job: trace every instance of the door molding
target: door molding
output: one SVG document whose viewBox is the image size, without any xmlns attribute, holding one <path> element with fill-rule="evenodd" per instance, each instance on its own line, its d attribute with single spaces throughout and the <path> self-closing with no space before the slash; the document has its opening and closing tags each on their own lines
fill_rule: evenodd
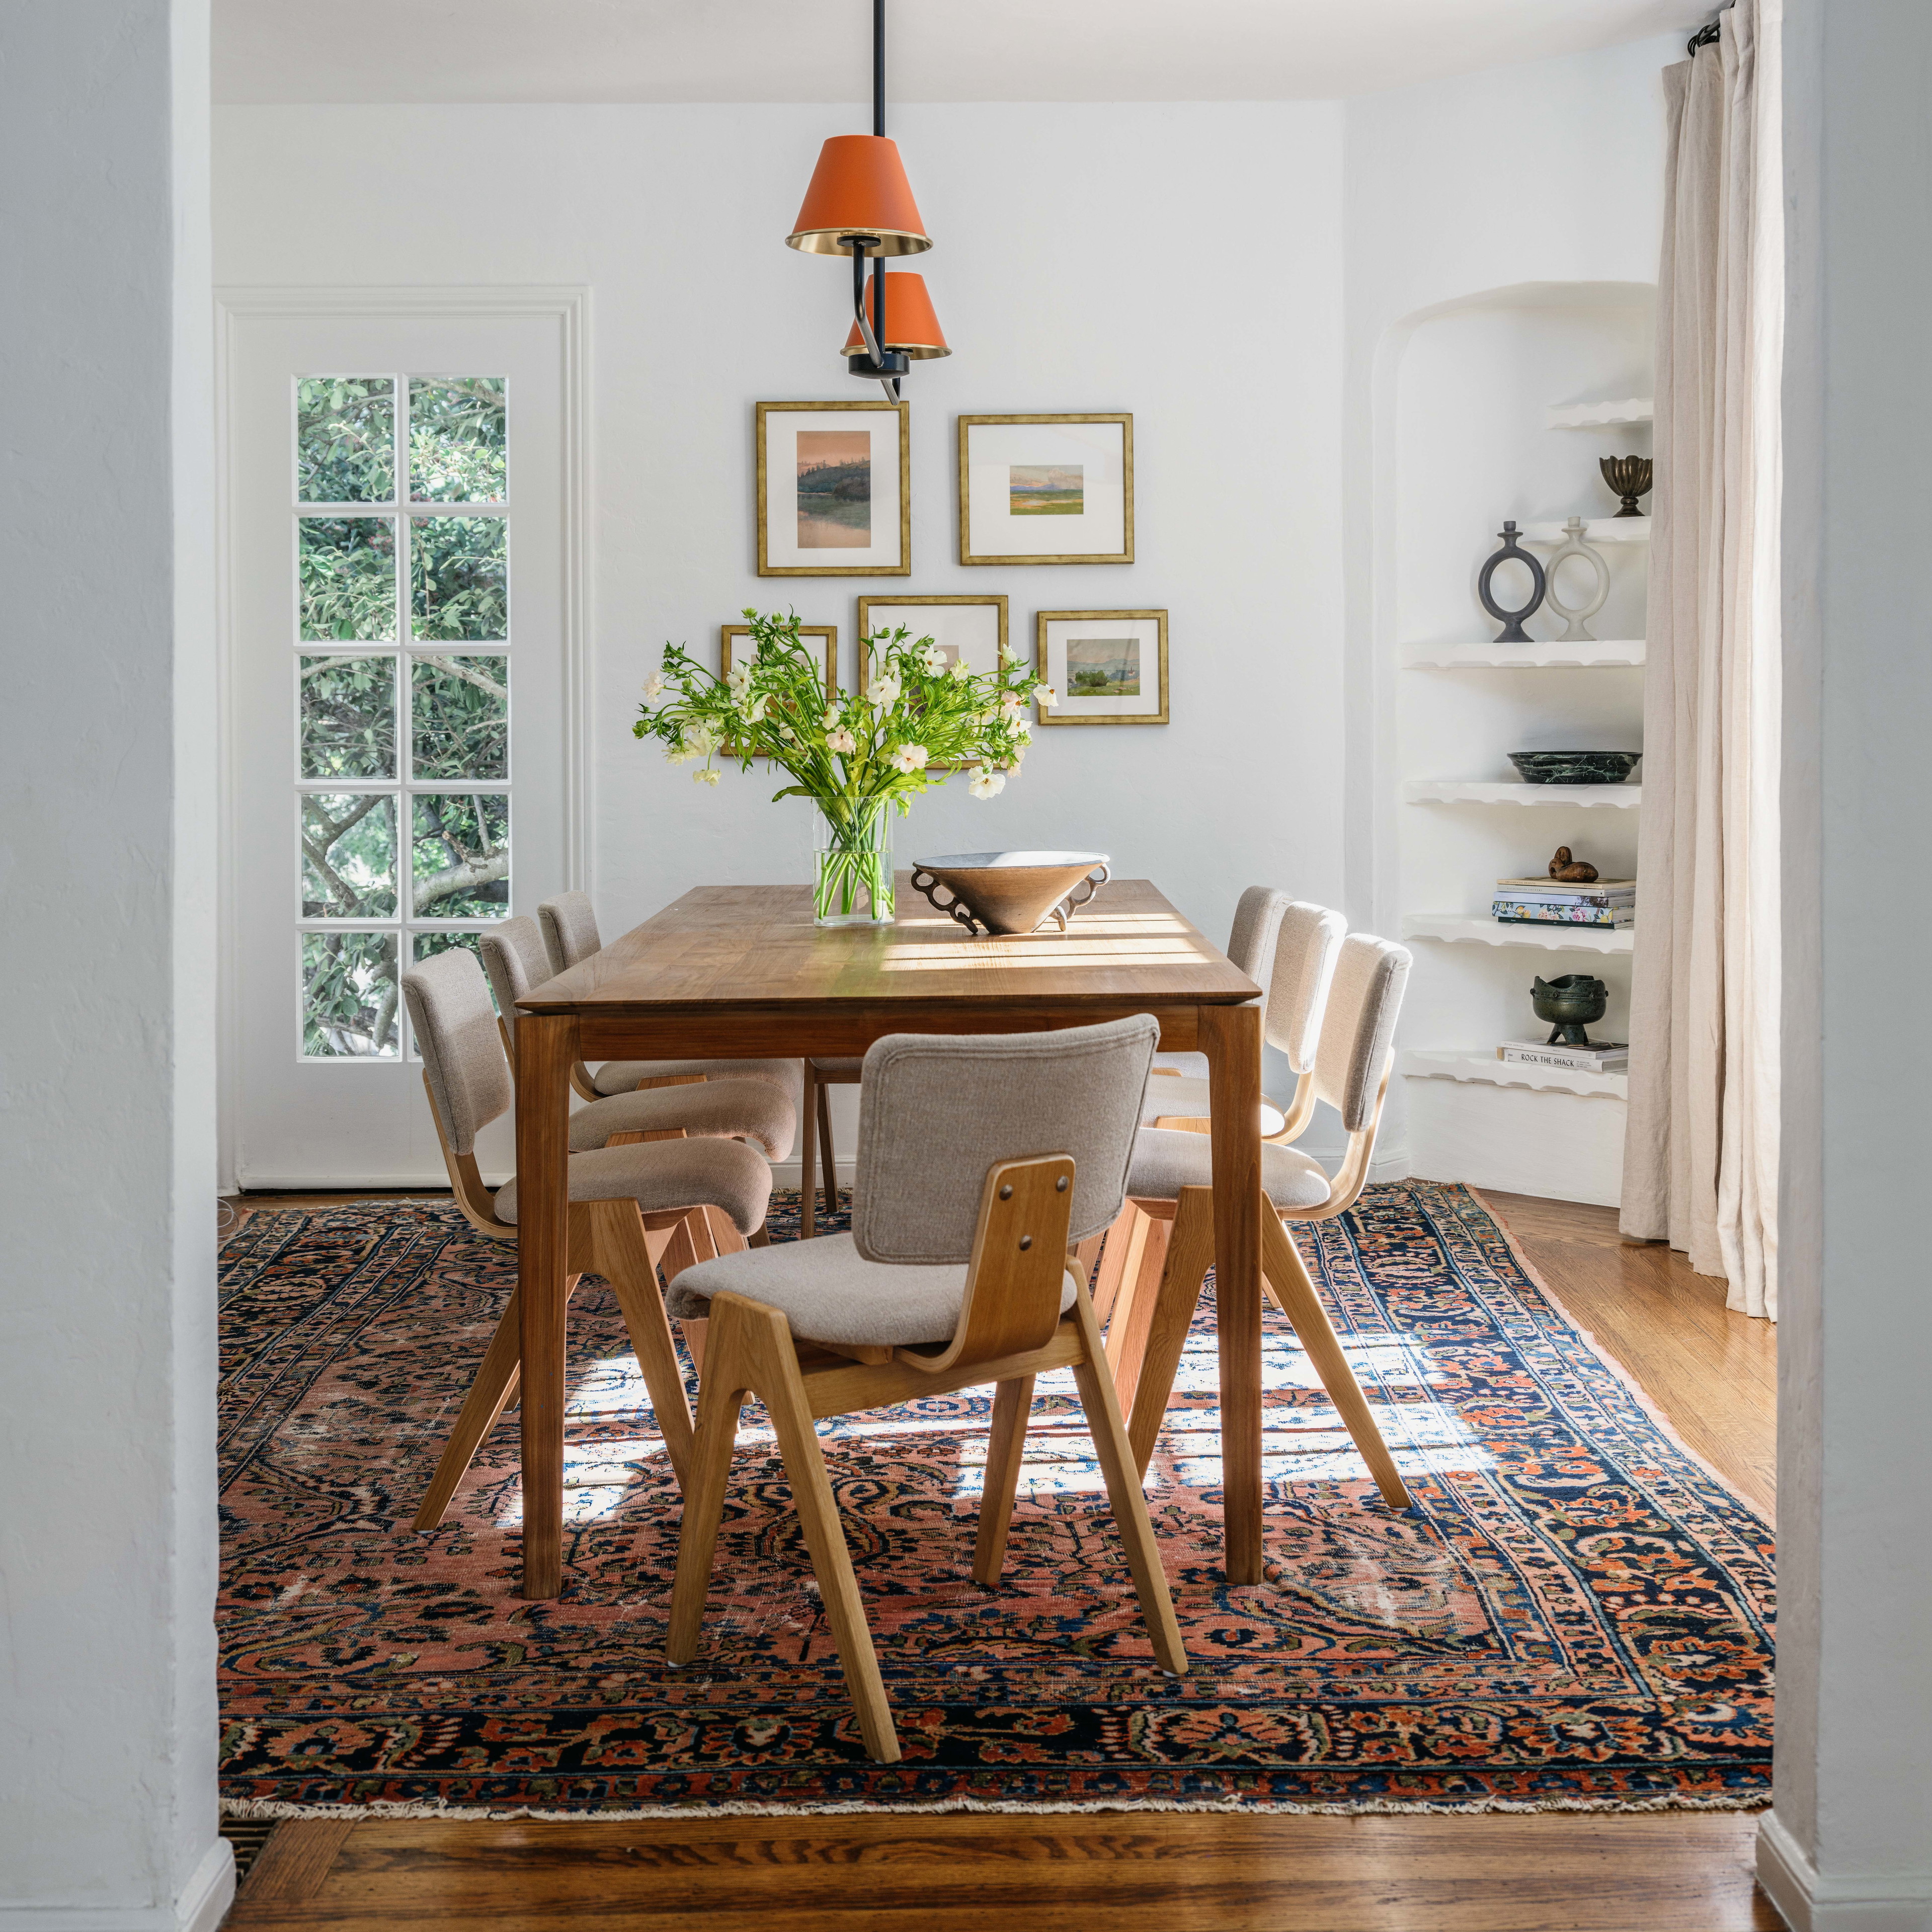
<svg viewBox="0 0 1932 1932">
<path fill-rule="evenodd" d="M 235 465 L 233 392 L 238 326 L 253 320 L 476 320 L 549 315 L 557 320 L 563 383 L 560 548 L 566 772 L 562 788 L 566 867 L 570 886 L 583 890 L 592 873 L 592 783 L 586 639 L 591 618 L 590 344 L 590 289 L 584 285 L 392 286 L 220 285 L 214 289 L 218 710 L 220 856 L 217 975 L 219 1186 L 224 1193 L 236 1188 L 240 1039 L 236 817 L 242 804 L 235 770 L 236 734 L 232 702 L 236 560 L 232 490 Z"/>
</svg>

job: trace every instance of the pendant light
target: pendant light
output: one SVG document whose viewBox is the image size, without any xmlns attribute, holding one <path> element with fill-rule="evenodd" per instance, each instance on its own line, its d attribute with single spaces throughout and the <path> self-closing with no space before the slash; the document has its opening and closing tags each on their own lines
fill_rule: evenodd
<svg viewBox="0 0 1932 1932">
<path fill-rule="evenodd" d="M 852 263 L 854 321 L 844 350 L 852 376 L 880 382 L 890 398 L 899 400 L 900 380 L 913 361 L 950 354 L 920 275 L 904 273 L 888 280 L 884 258 L 922 253 L 933 245 L 926 232 L 896 145 L 884 133 L 884 0 L 873 0 L 873 134 L 831 136 L 825 141 L 788 244 L 806 253 L 849 256 Z M 868 291 L 866 266 L 868 257 L 874 260 Z"/>
</svg>

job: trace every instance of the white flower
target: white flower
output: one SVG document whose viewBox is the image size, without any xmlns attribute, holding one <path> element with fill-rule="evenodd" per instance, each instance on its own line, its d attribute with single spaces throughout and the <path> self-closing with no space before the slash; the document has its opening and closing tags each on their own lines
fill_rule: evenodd
<svg viewBox="0 0 1932 1932">
<path fill-rule="evenodd" d="M 720 782 L 720 773 L 716 770 L 707 766 L 694 772 L 692 776 L 694 782 L 716 786 Z"/>
<path fill-rule="evenodd" d="M 947 662 L 944 651 L 935 644 L 928 644 L 921 652 L 926 668 L 929 674 L 937 675 L 947 670 Z"/>
<path fill-rule="evenodd" d="M 976 770 L 969 784 L 969 791 L 975 798 L 985 799 L 995 796 L 1004 789 L 1006 778 L 1004 773 L 982 766 Z"/>
<path fill-rule="evenodd" d="M 856 750 L 856 741 L 854 734 L 848 730 L 842 728 L 830 733 L 826 740 L 828 749 L 836 753 L 850 754 Z"/>
<path fill-rule="evenodd" d="M 1000 707 L 1001 710 L 1010 714 L 1017 712 L 1024 708 L 1024 701 L 1016 692 L 1007 690 L 1002 693 L 1000 700 Z"/>
<path fill-rule="evenodd" d="M 890 762 L 895 769 L 902 772 L 910 773 L 921 770 L 926 765 L 929 754 L 926 746 L 914 743 L 902 744 L 892 754 Z"/>
<path fill-rule="evenodd" d="M 668 761 L 675 765 L 680 765 L 705 754 L 689 748 L 680 742 L 668 746 L 665 754 Z"/>
<path fill-rule="evenodd" d="M 708 723 L 700 722 L 689 728 L 684 735 L 683 746 L 688 754 L 701 758 L 707 757 L 720 745 L 721 738 Z"/>
<path fill-rule="evenodd" d="M 868 701 L 880 710 L 889 709 L 898 702 L 902 687 L 897 679 L 888 674 L 872 680 L 866 693 Z"/>
<path fill-rule="evenodd" d="M 972 674 L 969 665 L 963 657 L 955 659 L 951 665 L 949 674 L 956 680 L 964 681 L 970 678 Z"/>
<path fill-rule="evenodd" d="M 789 744 L 796 742 L 796 734 L 789 724 L 780 726 L 778 734 L 782 741 Z"/>
<path fill-rule="evenodd" d="M 1014 739 L 1022 743 L 1030 741 L 1031 734 L 1031 727 L 1030 722 L 1024 718 L 1019 718 L 1014 721 L 1010 728 Z"/>
<path fill-rule="evenodd" d="M 748 704 L 742 706 L 742 714 L 748 723 L 755 724 L 763 722 L 767 715 L 770 701 L 770 694 L 761 693 Z"/>
<path fill-rule="evenodd" d="M 661 672 L 654 672 L 644 685 L 644 695 L 647 700 L 654 701 L 662 696 L 666 688 L 666 682 Z"/>
<path fill-rule="evenodd" d="M 824 712 L 820 722 L 821 728 L 829 733 L 838 727 L 842 715 L 841 708 L 836 705 L 829 705 Z"/>
<path fill-rule="evenodd" d="M 1036 687 L 1033 694 L 1036 703 L 1047 708 L 1052 708 L 1058 704 L 1059 700 L 1054 687 L 1048 684 L 1042 684 Z"/>
</svg>

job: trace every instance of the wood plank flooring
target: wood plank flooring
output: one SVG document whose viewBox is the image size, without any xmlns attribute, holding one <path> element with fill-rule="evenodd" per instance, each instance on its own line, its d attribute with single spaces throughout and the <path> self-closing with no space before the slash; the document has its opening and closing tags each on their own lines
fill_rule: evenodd
<svg viewBox="0 0 1932 1932">
<path fill-rule="evenodd" d="M 232 1932 L 394 1932 L 439 1925 L 473 1932 L 539 1932 L 569 1921 L 599 1931 L 866 1932 L 928 1924 L 977 1932 L 1036 1932 L 1046 1914 L 1112 1932 L 1760 1932 L 1782 1922 L 1751 1879 L 1756 1817 L 1746 1813 L 1250 1817 L 1194 1814 L 680 1819 L 676 1820 L 497 1822 L 325 1819 L 284 1822 L 255 1862 L 227 1924 Z M 1550 1290 L 1638 1382 L 1680 1436 L 1750 1500 L 1768 1510 L 1773 1502 L 1774 1330 L 1724 1310 L 1723 1284 L 1697 1276 L 1670 1250 L 1621 1242 L 1612 1210 L 1504 1195 L 1486 1196 Z M 346 1196 L 249 1196 L 242 1207 L 335 1204 Z"/>
</svg>

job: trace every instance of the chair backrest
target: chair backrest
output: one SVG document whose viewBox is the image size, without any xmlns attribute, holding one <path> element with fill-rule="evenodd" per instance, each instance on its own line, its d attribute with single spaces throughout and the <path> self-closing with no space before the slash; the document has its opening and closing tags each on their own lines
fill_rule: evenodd
<svg viewBox="0 0 1932 1932">
<path fill-rule="evenodd" d="M 538 910 L 552 977 L 560 974 L 602 950 L 602 942 L 594 910 L 586 894 L 573 890 L 540 904 Z"/>
<path fill-rule="evenodd" d="M 1310 1072 L 1313 1063 L 1324 1006 L 1336 954 L 1346 928 L 1342 915 L 1309 902 L 1297 902 L 1276 889 L 1254 886 L 1245 890 L 1238 906 L 1228 947 L 1230 960 L 1264 989 L 1263 1037 L 1285 1055 L 1298 1076 Z"/>
<path fill-rule="evenodd" d="M 1412 958 L 1407 948 L 1372 935 L 1353 933 L 1341 941 L 1314 1060 L 1317 1095 L 1340 1112 L 1349 1133 L 1358 1134 L 1373 1125 Z"/>
<path fill-rule="evenodd" d="M 448 1148 L 455 1156 L 470 1156 L 480 1130 L 506 1111 L 513 1100 L 510 1070 L 503 1051 L 482 968 L 467 949 L 454 948 L 425 960 L 402 976 L 402 987 L 431 1097 Z"/>
<path fill-rule="evenodd" d="M 1108 1228 L 1121 1211 L 1129 1162 L 1160 1027 L 1150 1016 L 1136 1015 L 1100 1024 L 1041 1033 L 982 1036 L 891 1035 L 875 1042 L 865 1055 L 855 1181 L 854 1240 L 860 1256 L 872 1262 L 917 1264 L 967 1262 L 972 1256 L 986 1175 L 995 1163 L 1039 1155 L 1069 1154 L 1076 1163 L 1067 1239 L 1076 1241 Z"/>
<path fill-rule="evenodd" d="M 502 920 L 479 936 L 479 951 L 499 1014 L 506 1027 L 514 1027 L 516 1001 L 554 976 L 539 927 L 535 920 L 525 916 Z"/>
</svg>

